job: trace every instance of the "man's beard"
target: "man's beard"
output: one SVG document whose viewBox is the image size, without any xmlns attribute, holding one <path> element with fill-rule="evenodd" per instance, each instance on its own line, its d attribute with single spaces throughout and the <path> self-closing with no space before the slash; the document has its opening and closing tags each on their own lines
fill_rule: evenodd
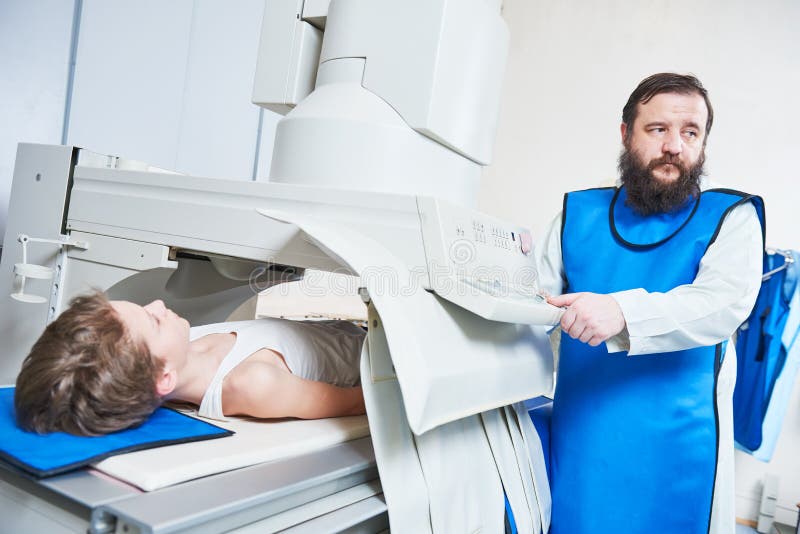
<svg viewBox="0 0 800 534">
<path fill-rule="evenodd" d="M 640 214 L 644 216 L 675 211 L 697 196 L 700 192 L 699 179 L 705 173 L 704 166 L 705 156 L 703 150 L 694 165 L 688 168 L 680 160 L 677 156 L 666 154 L 645 164 L 626 144 L 619 158 L 618 167 L 622 183 L 626 186 L 627 194 L 626 204 Z M 653 170 L 660 165 L 669 163 L 673 165 L 680 171 L 677 179 L 667 182 L 659 179 L 653 175 Z"/>
</svg>

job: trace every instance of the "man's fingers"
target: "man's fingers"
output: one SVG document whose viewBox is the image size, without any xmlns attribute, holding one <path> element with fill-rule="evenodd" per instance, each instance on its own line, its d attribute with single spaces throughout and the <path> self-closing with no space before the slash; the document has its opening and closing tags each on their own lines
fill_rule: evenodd
<svg viewBox="0 0 800 534">
<path fill-rule="evenodd" d="M 562 316 L 561 321 L 561 328 L 563 332 L 569 332 L 578 316 L 575 311 L 570 309 L 567 309 Z"/>
<path fill-rule="evenodd" d="M 583 343 L 587 343 L 592 339 L 595 337 L 595 333 L 592 328 L 586 327 L 581 334 L 580 333 L 579 340 Z"/>
<path fill-rule="evenodd" d="M 595 335 L 587 342 L 590 346 L 594 347 L 598 346 L 606 340 L 603 336 Z"/>
<path fill-rule="evenodd" d="M 579 339 L 582 334 L 587 327 L 586 322 L 579 317 L 578 316 L 567 332 L 570 336 L 575 339 Z"/>
<path fill-rule="evenodd" d="M 552 297 L 548 297 L 547 301 L 552 305 L 559 307 L 564 307 L 569 306 L 583 294 L 579 293 L 571 293 Z"/>
<path fill-rule="evenodd" d="M 602 295 L 580 292 L 582 293 L 570 293 L 555 297 L 549 297 L 548 302 L 553 305 L 566 308 L 561 320 L 561 329 L 571 337 L 591 346 L 597 346 L 623 329 L 625 325 L 624 318 L 622 311 L 616 301 L 610 295 Z"/>
</svg>

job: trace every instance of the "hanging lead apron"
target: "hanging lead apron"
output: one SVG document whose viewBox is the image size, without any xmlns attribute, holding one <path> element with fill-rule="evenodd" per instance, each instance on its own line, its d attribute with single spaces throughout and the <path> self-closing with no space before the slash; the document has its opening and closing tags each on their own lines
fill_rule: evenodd
<svg viewBox="0 0 800 534">
<path fill-rule="evenodd" d="M 738 363 L 736 387 L 733 395 L 734 437 L 739 447 L 763 461 L 770 461 L 791 393 L 791 386 L 796 375 L 797 363 L 790 357 L 798 327 L 789 320 L 792 314 L 792 302 L 797 299 L 799 267 L 797 263 L 786 265 L 786 259 L 778 253 L 766 256 L 766 271 L 784 267 L 762 283 L 755 306 L 747 320 L 737 331 L 736 350 Z"/>
<path fill-rule="evenodd" d="M 682 534 L 708 532 L 717 460 L 716 380 L 722 356 L 722 345 L 658 354 L 630 356 L 625 352 L 608 354 L 605 344 L 595 347 L 562 335 L 552 422 L 551 446 L 553 506 L 552 533 L 626 532 L 630 533 L 651 532 Z M 708 190 L 674 213 L 642 218 L 625 204 L 625 188 L 594 189 L 565 195 L 562 234 L 562 252 L 568 292 L 608 293 L 641 287 L 650 292 L 665 292 L 694 280 L 702 258 L 728 212 L 743 202 L 753 202 L 763 222 L 763 204 L 760 198 L 729 190 Z"/>
</svg>

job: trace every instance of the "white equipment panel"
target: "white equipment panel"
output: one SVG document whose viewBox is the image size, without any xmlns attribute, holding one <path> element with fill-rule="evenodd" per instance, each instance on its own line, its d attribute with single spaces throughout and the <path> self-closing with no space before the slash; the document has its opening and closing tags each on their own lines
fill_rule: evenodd
<svg viewBox="0 0 800 534">
<path fill-rule="evenodd" d="M 440 296 L 489 320 L 513 323 L 548 325 L 557 325 L 564 310 L 546 303 L 545 297 L 539 294 L 536 265 L 528 230 L 496 218 L 431 197 L 417 197 L 427 264 L 426 288 Z"/>
</svg>

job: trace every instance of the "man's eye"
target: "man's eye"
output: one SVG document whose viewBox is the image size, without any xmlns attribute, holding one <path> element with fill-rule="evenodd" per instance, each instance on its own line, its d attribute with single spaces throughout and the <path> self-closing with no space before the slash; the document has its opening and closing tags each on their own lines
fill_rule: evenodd
<svg viewBox="0 0 800 534">
<path fill-rule="evenodd" d="M 691 131 L 686 131 L 685 134 L 686 135 L 689 137 L 696 138 L 698 134 L 696 133 L 698 132 L 693 131 L 689 130 Z"/>
<path fill-rule="evenodd" d="M 662 133 L 666 131 L 666 129 L 662 127 L 655 127 L 650 130 L 653 132 L 658 133 Z"/>
</svg>

